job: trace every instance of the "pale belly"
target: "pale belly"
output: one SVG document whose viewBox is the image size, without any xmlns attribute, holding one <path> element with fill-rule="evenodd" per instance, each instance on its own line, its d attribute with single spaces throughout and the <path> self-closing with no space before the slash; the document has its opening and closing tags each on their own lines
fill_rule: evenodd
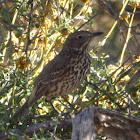
<svg viewBox="0 0 140 140">
<path fill-rule="evenodd" d="M 89 59 L 85 58 L 86 57 L 81 57 L 81 59 L 75 63 L 71 63 L 74 65 L 71 65 L 70 69 L 65 75 L 61 81 L 60 81 L 55 85 L 50 88 L 49 93 L 46 98 L 48 99 L 46 100 L 51 100 L 53 98 L 70 93 L 80 84 L 81 84 L 86 75 L 89 71 L 90 67 L 90 56 Z M 72 60 L 73 62 L 75 61 L 73 60 Z"/>
</svg>

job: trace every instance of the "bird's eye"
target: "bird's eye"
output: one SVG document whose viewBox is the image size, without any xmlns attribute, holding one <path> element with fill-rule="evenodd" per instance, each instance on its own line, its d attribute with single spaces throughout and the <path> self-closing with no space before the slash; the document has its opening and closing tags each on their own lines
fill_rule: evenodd
<svg viewBox="0 0 140 140">
<path fill-rule="evenodd" d="M 77 38 L 80 39 L 84 36 L 81 35 L 78 35 Z"/>
</svg>

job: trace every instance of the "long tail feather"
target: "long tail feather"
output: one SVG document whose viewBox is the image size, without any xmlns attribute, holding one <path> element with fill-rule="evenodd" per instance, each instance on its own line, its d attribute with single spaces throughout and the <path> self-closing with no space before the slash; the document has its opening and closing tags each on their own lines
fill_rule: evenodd
<svg viewBox="0 0 140 140">
<path fill-rule="evenodd" d="M 28 102 L 29 98 L 24 104 L 16 113 L 18 115 L 20 115 L 24 112 L 25 108 L 26 110 L 29 106 Z"/>
<path fill-rule="evenodd" d="M 41 96 L 42 95 L 38 94 L 36 96 L 35 92 L 36 94 L 36 88 L 34 88 L 31 94 L 27 100 L 23 105 L 16 113 L 14 116 L 16 115 L 17 117 L 21 115 L 25 110 L 26 109 L 30 107 L 32 104 L 33 106 L 33 103 L 37 101 Z"/>
</svg>

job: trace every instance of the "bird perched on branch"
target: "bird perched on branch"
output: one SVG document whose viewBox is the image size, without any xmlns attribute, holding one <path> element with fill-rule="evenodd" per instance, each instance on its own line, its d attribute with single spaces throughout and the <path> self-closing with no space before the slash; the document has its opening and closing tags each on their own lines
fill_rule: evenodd
<svg viewBox="0 0 140 140">
<path fill-rule="evenodd" d="M 22 107 L 18 110 L 17 114 L 21 114 L 24 110 L 24 109 L 28 108 L 35 102 L 43 96 L 45 96 L 47 100 L 48 101 L 49 101 L 58 96 L 64 95 L 73 91 L 82 81 L 88 72 L 90 67 L 91 59 L 90 61 L 90 56 L 87 49 L 88 45 L 92 38 L 94 38 L 94 37 L 102 34 L 102 32 L 98 32 L 92 33 L 88 31 L 77 31 L 75 32 L 70 34 L 67 38 L 60 53 L 52 60 L 46 65 L 40 74 L 39 74 L 35 80 L 33 90 L 31 94 L 27 100 Z"/>
</svg>

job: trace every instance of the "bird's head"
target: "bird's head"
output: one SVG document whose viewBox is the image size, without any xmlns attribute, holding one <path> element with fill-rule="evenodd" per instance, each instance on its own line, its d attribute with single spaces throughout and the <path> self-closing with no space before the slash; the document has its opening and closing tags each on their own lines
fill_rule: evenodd
<svg viewBox="0 0 140 140">
<path fill-rule="evenodd" d="M 93 33 L 88 31 L 77 31 L 75 32 L 70 34 L 66 40 L 66 41 L 63 48 L 69 50 L 71 50 L 77 52 L 79 51 L 80 52 L 86 49 L 88 45 L 92 38 L 94 38 L 96 36 L 103 34 L 103 32 L 97 32 Z"/>
</svg>

